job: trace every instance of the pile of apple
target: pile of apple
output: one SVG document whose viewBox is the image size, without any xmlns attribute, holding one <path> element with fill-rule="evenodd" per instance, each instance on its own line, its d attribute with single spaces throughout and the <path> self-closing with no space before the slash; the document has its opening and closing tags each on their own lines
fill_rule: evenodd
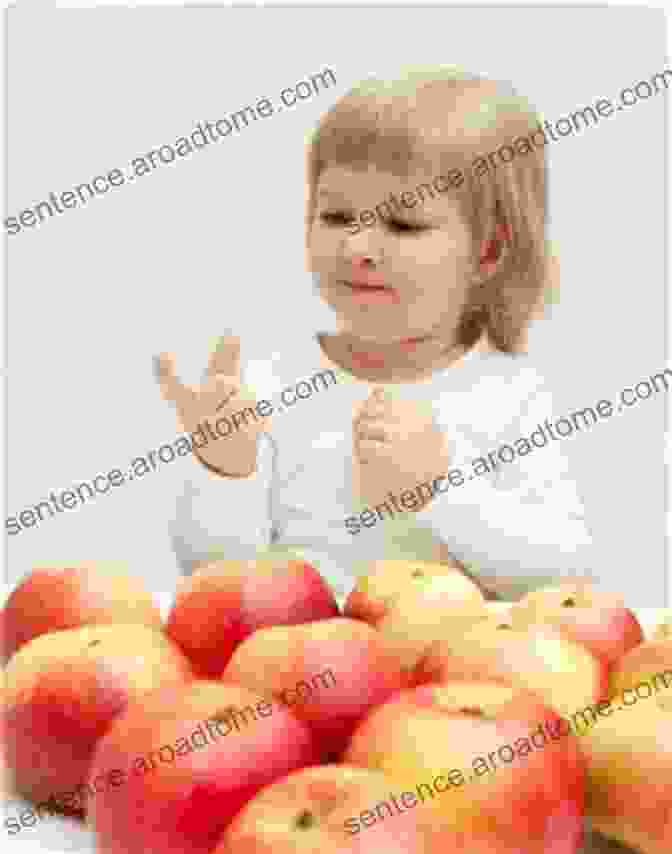
<svg viewBox="0 0 672 854">
<path fill-rule="evenodd" d="M 127 572 L 106 573 L 92 566 L 34 570 L 10 595 L 1 614 L 5 685 L 2 700 L 5 762 L 15 789 L 38 805 L 69 790 L 91 794 L 58 801 L 62 810 L 83 818 L 94 828 L 100 854 L 521 854 L 578 854 L 586 816 L 602 833 L 645 854 L 672 853 L 672 685 L 620 709 L 621 692 L 672 668 L 672 621 L 665 620 L 650 641 L 620 598 L 579 582 L 539 590 L 504 610 L 487 602 L 472 581 L 447 565 L 393 561 L 372 562 L 340 612 L 333 594 L 315 568 L 299 560 L 216 561 L 182 581 L 165 623 L 150 593 Z M 195 750 L 188 735 L 240 709 L 265 708 L 263 718 Z M 560 729 L 574 714 L 611 699 L 616 708 L 581 735 Z M 286 692 L 329 670 L 333 683 L 289 703 Z M 416 792 L 441 777 L 443 793 L 419 799 Z M 375 807 L 396 798 L 397 812 Z"/>
</svg>

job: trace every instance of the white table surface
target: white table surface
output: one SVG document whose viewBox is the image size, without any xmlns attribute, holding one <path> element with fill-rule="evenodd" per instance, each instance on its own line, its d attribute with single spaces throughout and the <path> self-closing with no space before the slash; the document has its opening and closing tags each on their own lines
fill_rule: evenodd
<svg viewBox="0 0 672 854">
<path fill-rule="evenodd" d="M 4 817 L 15 816 L 31 806 L 26 800 L 17 795 L 13 799 L 5 801 L 3 821 L 3 839 L 21 847 L 15 850 L 19 854 L 38 854 L 43 851 L 54 852 L 84 852 L 84 854 L 95 854 L 95 836 L 82 822 L 58 816 L 49 816 L 32 827 L 23 827 L 19 833 L 10 837 L 4 824 Z M 631 850 L 610 842 L 599 835 L 591 832 L 587 820 L 587 838 L 582 854 L 628 854 Z M 650 636 L 652 632 L 661 620 L 662 608 L 635 608 L 634 612 L 640 621 L 646 637 Z M 154 594 L 164 616 L 172 604 L 173 592 L 169 592 Z M 5 584 L 2 591 L 2 603 L 12 589 Z M 500 607 L 504 609 L 508 606 L 503 603 Z"/>
</svg>

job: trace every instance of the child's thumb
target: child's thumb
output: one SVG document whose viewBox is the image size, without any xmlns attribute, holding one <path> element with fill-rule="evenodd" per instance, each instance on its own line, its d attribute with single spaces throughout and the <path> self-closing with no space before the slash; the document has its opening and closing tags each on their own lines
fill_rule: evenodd
<svg viewBox="0 0 672 854">
<path fill-rule="evenodd" d="M 160 387 L 163 396 L 166 400 L 179 405 L 182 401 L 184 394 L 184 387 L 176 373 L 174 355 L 167 353 L 163 353 L 154 357 L 153 361 L 155 377 Z"/>
</svg>

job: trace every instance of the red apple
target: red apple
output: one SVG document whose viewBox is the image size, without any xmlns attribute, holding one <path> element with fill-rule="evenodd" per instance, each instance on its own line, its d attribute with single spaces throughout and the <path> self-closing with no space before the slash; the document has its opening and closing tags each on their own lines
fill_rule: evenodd
<svg viewBox="0 0 672 854">
<path fill-rule="evenodd" d="M 309 564 L 299 560 L 280 558 L 243 561 L 214 561 L 183 580 L 166 624 L 166 632 L 184 650 L 199 675 L 205 678 L 216 678 L 223 672 L 236 646 L 257 629 L 268 626 L 301 624 L 337 616 L 339 611 L 334 595 L 317 570 Z"/>
<path fill-rule="evenodd" d="M 198 680 L 180 689 L 153 692 L 144 702 L 128 708 L 97 746 L 90 774 L 106 777 L 112 769 L 123 769 L 123 785 L 108 788 L 91 801 L 89 819 L 96 833 L 98 854 L 144 854 L 149 851 L 164 854 L 210 854 L 237 812 L 261 789 L 298 768 L 317 763 L 317 750 L 308 728 L 281 705 L 270 703 L 241 686 L 214 681 Z"/>
<path fill-rule="evenodd" d="M 59 793 L 66 794 L 85 782 L 93 751 L 98 740 L 110 726 L 115 716 L 150 692 L 164 685 L 183 684 L 193 676 L 188 660 L 162 632 L 139 624 L 111 624 L 76 628 L 39 636 L 21 647 L 7 665 L 4 719 L 8 763 L 14 774 L 17 791 L 36 801 L 43 801 Z M 83 789 L 64 809 L 74 813 L 82 813 L 87 792 Z"/>
<path fill-rule="evenodd" d="M 298 770 L 260 791 L 243 809 L 226 832 L 214 854 L 364 854 L 434 854 L 439 850 L 432 846 L 431 826 L 424 826 L 421 811 L 398 812 L 392 805 L 387 807 L 382 803 L 388 800 L 395 784 L 381 772 L 344 765 L 328 765 Z M 378 803 L 380 808 L 377 814 L 373 811 Z"/>
<path fill-rule="evenodd" d="M 527 631 L 513 629 L 509 620 L 496 617 L 478 623 L 462 636 L 434 643 L 415 669 L 414 680 L 417 684 L 469 679 L 500 681 L 521 687 L 536 694 L 563 715 L 570 715 L 606 698 L 609 690 L 607 664 L 578 643 L 573 642 L 551 627 L 535 625 Z"/>
<path fill-rule="evenodd" d="M 344 762 L 383 771 L 407 791 L 415 791 L 421 800 L 417 810 L 440 815 L 444 843 L 434 850 L 502 854 L 577 854 L 583 837 L 584 762 L 576 740 L 555 712 L 530 693 L 511 686 L 490 682 L 456 682 L 439 685 L 429 685 L 406 691 L 371 712 L 355 732 L 344 757 Z"/>
<path fill-rule="evenodd" d="M 382 619 L 401 604 L 406 604 L 417 596 L 429 593 L 429 599 L 441 599 L 442 606 L 447 610 L 467 605 L 478 605 L 484 602 L 484 597 L 478 587 L 458 569 L 459 565 L 455 560 L 452 564 L 402 560 L 379 560 L 371 562 L 369 573 L 359 578 L 344 607 L 345 616 L 362 620 L 374 626 Z"/>
<path fill-rule="evenodd" d="M 18 649 L 32 639 L 43 634 L 87 625 L 117 623 L 138 623 L 159 628 L 163 625 L 160 610 L 140 579 L 119 569 L 117 565 L 97 562 L 65 567 L 37 567 L 11 593 L 2 612 L 2 654 L 5 662 Z"/>
<path fill-rule="evenodd" d="M 611 714 L 602 716 L 596 725 L 580 736 L 580 743 L 587 761 L 587 791 L 586 808 L 593 827 L 604 835 L 643 854 L 668 854 L 672 849 L 672 728 L 669 715 L 651 698 L 623 704 L 619 698 L 613 699 Z"/>
<path fill-rule="evenodd" d="M 365 623 L 345 618 L 335 618 L 302 625 L 273 627 L 259 630 L 238 647 L 222 677 L 227 682 L 236 682 L 262 694 L 271 694 L 287 704 L 295 715 L 308 723 L 318 738 L 328 757 L 340 753 L 356 724 L 369 708 L 382 702 L 405 685 L 404 676 L 394 653 L 381 635 Z"/>
<path fill-rule="evenodd" d="M 610 679 L 610 691 L 612 696 L 629 691 L 625 698 L 626 703 L 631 702 L 634 696 L 645 698 L 655 695 L 672 697 L 672 639 L 645 642 L 636 647 L 623 656 L 613 669 Z"/>
<path fill-rule="evenodd" d="M 621 596 L 600 590 L 588 582 L 576 582 L 572 581 L 553 587 L 548 587 L 532 592 L 510 608 L 514 627 L 524 629 L 539 623 L 550 625 L 566 634 L 570 639 L 583 644 L 596 655 L 604 658 L 610 667 L 625 653 L 642 642 L 644 638 L 642 628 L 635 614 L 625 606 Z"/>
</svg>

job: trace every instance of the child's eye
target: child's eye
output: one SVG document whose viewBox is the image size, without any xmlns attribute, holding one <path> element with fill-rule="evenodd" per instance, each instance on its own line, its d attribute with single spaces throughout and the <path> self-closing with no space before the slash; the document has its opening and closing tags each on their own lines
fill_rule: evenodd
<svg viewBox="0 0 672 854">
<path fill-rule="evenodd" d="M 350 224 L 353 220 L 353 218 L 341 212 L 323 212 L 320 217 L 321 221 L 328 225 L 343 225 Z"/>
<path fill-rule="evenodd" d="M 420 232 L 426 230 L 425 227 L 409 223 L 396 220 L 388 220 L 388 225 L 391 230 L 397 233 L 401 233 Z"/>
</svg>

